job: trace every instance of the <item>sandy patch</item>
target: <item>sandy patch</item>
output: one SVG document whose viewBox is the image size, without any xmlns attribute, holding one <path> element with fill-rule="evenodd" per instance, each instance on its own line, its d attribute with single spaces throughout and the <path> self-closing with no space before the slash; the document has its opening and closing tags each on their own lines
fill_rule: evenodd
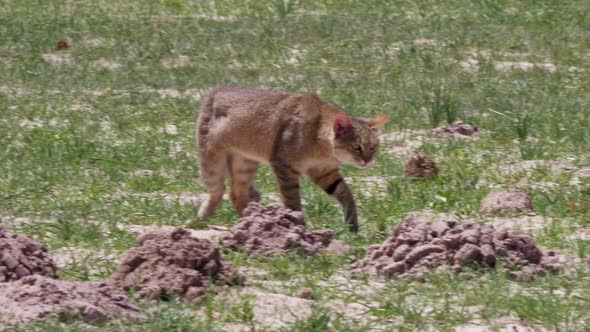
<svg viewBox="0 0 590 332">
<path fill-rule="evenodd" d="M 178 90 L 170 88 L 166 88 L 168 89 L 161 89 L 157 90 L 157 92 L 160 96 L 162 98 L 178 98 L 182 96 L 182 95 Z"/>
<path fill-rule="evenodd" d="M 224 237 L 231 235 L 230 229 L 224 226 L 209 225 L 207 229 L 186 229 L 189 233 L 190 236 L 199 239 L 209 240 L 211 242 L 215 244 L 219 243 Z M 130 232 L 139 234 L 153 232 L 171 232 L 178 228 L 177 227 L 166 225 L 159 226 L 155 225 L 147 225 L 125 224 L 121 224 L 118 226 Z"/>
<path fill-rule="evenodd" d="M 83 41 L 85 42 L 83 42 L 86 46 L 91 47 L 107 46 L 112 45 L 112 41 L 107 40 L 103 38 L 97 37 L 93 38 L 90 38 Z"/>
<path fill-rule="evenodd" d="M 466 71 L 475 72 L 479 70 L 479 61 L 475 59 L 471 58 L 467 58 L 467 59 L 458 62 L 459 66 L 464 70 Z"/>
<path fill-rule="evenodd" d="M 421 38 L 413 41 L 413 44 L 416 46 L 435 46 L 439 44 L 440 43 L 436 40 L 432 39 Z"/>
<path fill-rule="evenodd" d="M 161 64 L 164 68 L 171 69 L 181 68 L 188 67 L 192 65 L 190 59 L 190 57 L 182 55 L 179 55 L 179 56 L 172 58 L 161 59 Z"/>
<path fill-rule="evenodd" d="M 494 64 L 494 68 L 499 71 L 506 71 L 515 70 L 530 71 L 534 69 L 538 69 L 547 71 L 551 73 L 556 72 L 557 68 L 554 64 L 548 63 L 535 63 L 523 61 L 516 62 L 512 61 L 496 61 Z"/>
<path fill-rule="evenodd" d="M 498 168 L 499 171 L 504 172 L 508 172 L 513 173 L 522 172 L 530 174 L 532 170 L 539 168 L 545 168 L 549 170 L 553 175 L 557 175 L 565 171 L 569 171 L 575 169 L 572 159 L 553 160 L 527 160 L 521 161 L 514 163 L 509 163 L 501 165 Z"/>
<path fill-rule="evenodd" d="M 351 249 L 351 246 L 340 240 L 331 240 L 330 244 L 325 248 L 320 251 L 321 253 L 330 255 L 339 256 L 343 256 L 349 253 Z"/>
<path fill-rule="evenodd" d="M 577 186 L 582 184 L 584 180 L 590 178 L 590 167 L 585 167 L 578 169 L 574 174 L 569 183 L 570 185 Z"/>
<path fill-rule="evenodd" d="M 285 61 L 285 62 L 292 65 L 296 65 L 303 61 L 304 56 L 305 56 L 308 51 L 304 49 L 296 48 L 292 48 L 284 55 Z"/>
<path fill-rule="evenodd" d="M 108 251 L 95 248 L 91 249 L 80 247 L 62 247 L 51 252 L 51 257 L 59 269 L 73 264 L 74 265 L 85 262 L 91 262 L 104 261 L 113 262 L 117 261 L 122 257 L 122 253 L 118 251 Z M 94 267 L 89 272 L 95 274 L 105 272 L 101 269 L 97 269 Z"/>
<path fill-rule="evenodd" d="M 218 303 L 222 303 L 227 307 L 238 305 L 246 300 L 252 304 L 252 323 L 255 329 L 268 329 L 272 331 L 276 331 L 293 323 L 297 320 L 306 320 L 312 313 L 312 307 L 313 301 L 285 295 L 281 294 L 267 292 L 253 287 L 246 287 L 239 289 L 232 289 L 225 293 L 219 295 L 216 299 Z"/>
<path fill-rule="evenodd" d="M 498 190 L 489 193 L 481 202 L 479 212 L 484 213 L 511 212 L 528 212 L 532 211 L 532 202 L 530 196 L 526 193 L 522 191 L 514 189 L 508 189 L 504 190 Z"/>
<path fill-rule="evenodd" d="M 208 91 L 207 89 L 195 88 L 190 88 L 192 89 L 187 89 L 184 94 L 185 97 L 190 98 L 195 101 L 200 101 L 204 95 L 206 95 Z"/>
<path fill-rule="evenodd" d="M 388 181 L 397 177 L 393 176 L 389 177 L 379 176 L 365 176 L 363 177 L 359 177 L 347 178 L 346 181 L 351 183 L 354 187 L 356 191 L 360 191 L 361 194 L 366 197 L 374 197 L 372 196 L 384 197 L 387 191 Z"/>
<path fill-rule="evenodd" d="M 208 193 L 202 193 L 194 192 L 184 191 L 178 194 L 166 194 L 162 197 L 167 201 L 171 203 L 176 203 L 182 205 L 198 205 L 208 198 Z M 225 200 L 229 196 L 224 196 Z"/>
<path fill-rule="evenodd" d="M 47 124 L 52 127 L 57 128 L 65 128 L 69 126 L 70 124 L 69 120 L 67 119 L 50 119 Z"/>
<path fill-rule="evenodd" d="M 108 60 L 104 58 L 101 58 L 101 59 L 94 61 L 93 64 L 96 67 L 109 70 L 112 71 L 116 70 L 122 67 L 122 64 L 119 63 L 114 61 Z"/>
<path fill-rule="evenodd" d="M 182 146 L 179 144 L 181 143 L 174 143 L 168 147 L 168 155 L 170 158 L 174 158 L 181 157 L 181 154 L 183 151 Z M 188 152 L 182 155 L 184 157 L 188 157 Z"/>
<path fill-rule="evenodd" d="M 511 217 L 507 218 L 501 217 L 492 217 L 485 219 L 485 224 L 490 225 L 498 229 L 510 229 L 533 235 L 537 234 L 543 231 L 555 221 L 552 218 L 543 216 L 535 215 L 524 215 L 526 216 Z"/>
<path fill-rule="evenodd" d="M 137 177 L 150 177 L 154 175 L 154 171 L 152 170 L 145 169 L 141 169 L 132 172 L 132 176 Z"/>
<path fill-rule="evenodd" d="M 37 119 L 25 119 L 19 122 L 19 126 L 23 128 L 30 129 L 39 128 L 43 126 L 44 124 L 45 123 L 41 120 Z"/>
<path fill-rule="evenodd" d="M 506 317 L 495 318 L 489 321 L 485 321 L 477 319 L 473 322 L 455 327 L 454 331 L 457 332 L 527 332 L 548 331 L 544 328 L 539 326 L 530 326 L 526 324 L 522 320 L 515 316 L 504 316 Z"/>
<path fill-rule="evenodd" d="M 214 14 L 194 14 L 190 15 L 154 15 L 150 18 L 155 21 L 174 21 L 176 22 L 181 19 L 204 20 L 219 22 L 233 22 L 238 20 L 238 16 L 230 15 L 225 16 Z"/>
<path fill-rule="evenodd" d="M 71 55 L 66 53 L 62 54 L 48 53 L 46 53 L 41 55 L 42 59 L 46 62 L 50 64 L 57 65 L 61 65 L 68 64 L 72 63 L 72 59 Z"/>
<path fill-rule="evenodd" d="M 166 124 L 164 128 L 163 127 L 163 132 L 169 135 L 174 135 L 172 136 L 178 135 L 178 130 L 176 125 L 172 124 Z"/>
</svg>

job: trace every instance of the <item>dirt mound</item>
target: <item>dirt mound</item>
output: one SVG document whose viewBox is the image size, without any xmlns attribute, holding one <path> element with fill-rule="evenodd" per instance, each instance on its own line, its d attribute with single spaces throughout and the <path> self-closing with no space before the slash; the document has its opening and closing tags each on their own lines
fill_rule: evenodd
<svg viewBox="0 0 590 332">
<path fill-rule="evenodd" d="M 443 269 L 450 267 L 455 272 L 459 272 L 464 264 L 474 264 L 493 267 L 500 261 L 513 277 L 519 279 L 528 279 L 538 275 L 543 275 L 550 271 L 557 271 L 560 267 L 557 257 L 554 252 L 548 252 L 546 256 L 535 244 L 532 238 L 526 235 L 516 234 L 508 230 L 497 231 L 493 226 L 481 226 L 478 222 L 467 220 L 459 223 L 455 219 L 443 216 L 436 218 L 427 218 L 424 213 L 410 213 L 405 217 L 404 221 L 395 228 L 392 234 L 383 244 L 370 246 L 364 259 L 353 265 L 353 269 L 363 269 L 370 274 L 390 276 L 397 275 L 410 275 L 419 276 L 429 268 L 441 267 Z"/>
<path fill-rule="evenodd" d="M 480 207 L 480 213 L 491 213 L 512 211 L 527 212 L 532 211 L 532 201 L 528 194 L 519 190 L 513 189 L 509 189 L 505 190 L 501 190 L 489 193 L 482 201 Z"/>
<path fill-rule="evenodd" d="M 264 207 L 252 201 L 245 210 L 244 215 L 232 229 L 232 236 L 224 238 L 223 243 L 227 246 L 242 250 L 249 254 L 270 254 L 282 252 L 292 249 L 300 249 L 307 253 L 314 253 L 330 244 L 332 234 L 330 230 L 307 232 L 302 212 L 287 209 L 280 204 L 270 204 Z"/>
<path fill-rule="evenodd" d="M 137 316 L 139 311 L 136 307 L 130 304 L 124 295 L 116 291 L 103 282 L 86 282 L 57 280 L 37 275 L 31 275 L 23 278 L 18 281 L 0 284 L 0 316 L 7 320 L 10 324 L 24 323 L 37 318 L 41 318 L 52 313 L 59 313 L 67 316 L 72 315 L 79 315 L 87 322 L 93 324 L 98 323 L 111 316 L 122 316 L 128 318 Z"/>
<path fill-rule="evenodd" d="M 52 259 L 48 256 L 47 251 L 43 246 L 36 241 L 28 237 L 9 232 L 0 227 L 0 282 L 14 281 L 30 275 L 37 274 L 53 277 L 55 276 L 56 267 Z"/>
<path fill-rule="evenodd" d="M 129 250 L 115 272 L 106 281 L 116 288 L 136 291 L 136 297 L 152 299 L 166 299 L 172 295 L 182 296 L 187 299 L 193 299 L 205 293 L 211 281 L 230 281 L 230 277 L 234 277 L 234 268 L 232 264 L 223 261 L 217 248 L 213 247 L 210 241 L 191 237 L 191 233 L 185 229 L 178 228 L 172 231 L 155 231 L 142 234 L 138 239 L 140 246 Z"/>
<path fill-rule="evenodd" d="M 434 160 L 429 157 L 419 153 L 414 153 L 406 162 L 404 168 L 404 175 L 410 177 L 414 177 L 431 178 L 437 174 L 439 170 L 437 165 Z"/>
<path fill-rule="evenodd" d="M 476 136 L 479 132 L 479 128 L 462 122 L 463 121 L 456 121 L 451 124 L 446 126 L 433 129 L 433 133 L 453 137 L 471 137 Z"/>
</svg>

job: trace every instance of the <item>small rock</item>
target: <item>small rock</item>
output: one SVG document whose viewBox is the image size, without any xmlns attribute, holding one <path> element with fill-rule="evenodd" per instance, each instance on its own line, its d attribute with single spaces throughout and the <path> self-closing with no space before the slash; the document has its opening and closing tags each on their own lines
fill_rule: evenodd
<svg viewBox="0 0 590 332">
<path fill-rule="evenodd" d="M 300 288 L 297 293 L 297 297 L 308 300 L 310 300 L 314 299 L 314 294 L 312 289 L 308 288 Z"/>
<path fill-rule="evenodd" d="M 409 177 L 413 177 L 432 178 L 438 174 L 439 170 L 437 165 L 432 158 L 419 153 L 414 153 L 406 162 L 404 168 L 404 175 Z"/>
<path fill-rule="evenodd" d="M 69 47 L 68 43 L 64 40 L 60 40 L 57 44 L 57 49 L 65 49 L 69 48 Z"/>
</svg>

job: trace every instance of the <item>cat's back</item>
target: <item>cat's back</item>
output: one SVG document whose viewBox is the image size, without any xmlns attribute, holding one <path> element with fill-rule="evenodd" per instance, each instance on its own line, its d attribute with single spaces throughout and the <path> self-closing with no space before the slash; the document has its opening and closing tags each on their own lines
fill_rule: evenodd
<svg viewBox="0 0 590 332">
<path fill-rule="evenodd" d="M 208 135 L 207 140 L 214 140 L 230 149 L 244 153 L 256 160 L 269 160 L 272 153 L 272 148 L 287 142 L 293 152 L 301 149 L 305 146 L 315 146 L 322 145 L 321 141 L 330 141 L 331 134 L 329 120 L 336 109 L 312 93 L 293 93 L 279 92 L 249 88 L 226 86 L 211 90 L 200 116 L 199 135 L 203 136 Z"/>
<path fill-rule="evenodd" d="M 221 109 L 221 110 L 233 108 L 244 108 L 255 109 L 273 105 L 290 96 L 291 94 L 284 92 L 278 92 L 267 90 L 233 86 L 223 86 L 217 88 L 210 92 L 209 96 L 214 99 L 212 107 L 216 110 Z"/>
</svg>

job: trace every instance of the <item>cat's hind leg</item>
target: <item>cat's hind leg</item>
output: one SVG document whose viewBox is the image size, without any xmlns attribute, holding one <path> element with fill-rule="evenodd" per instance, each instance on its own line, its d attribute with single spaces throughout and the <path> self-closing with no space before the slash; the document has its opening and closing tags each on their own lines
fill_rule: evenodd
<svg viewBox="0 0 590 332">
<path fill-rule="evenodd" d="M 225 189 L 225 179 L 228 169 L 228 155 L 225 151 L 221 151 L 213 149 L 205 149 L 200 155 L 200 171 L 201 179 L 206 188 L 208 195 L 207 199 L 200 206 L 198 214 L 199 219 L 205 220 L 215 211 L 222 199 Z"/>
<path fill-rule="evenodd" d="M 299 181 L 300 173 L 286 163 L 279 161 L 272 161 L 271 165 L 278 181 L 279 187 L 282 197 L 285 206 L 291 210 L 300 211 L 302 210 L 300 194 L 300 186 Z"/>
<path fill-rule="evenodd" d="M 233 205 L 238 214 L 241 216 L 245 208 L 250 201 L 256 201 L 260 200 L 260 195 L 254 186 L 253 181 L 256 174 L 259 163 L 256 161 L 233 154 L 229 159 L 231 183 L 231 192 L 230 197 Z"/>
</svg>

